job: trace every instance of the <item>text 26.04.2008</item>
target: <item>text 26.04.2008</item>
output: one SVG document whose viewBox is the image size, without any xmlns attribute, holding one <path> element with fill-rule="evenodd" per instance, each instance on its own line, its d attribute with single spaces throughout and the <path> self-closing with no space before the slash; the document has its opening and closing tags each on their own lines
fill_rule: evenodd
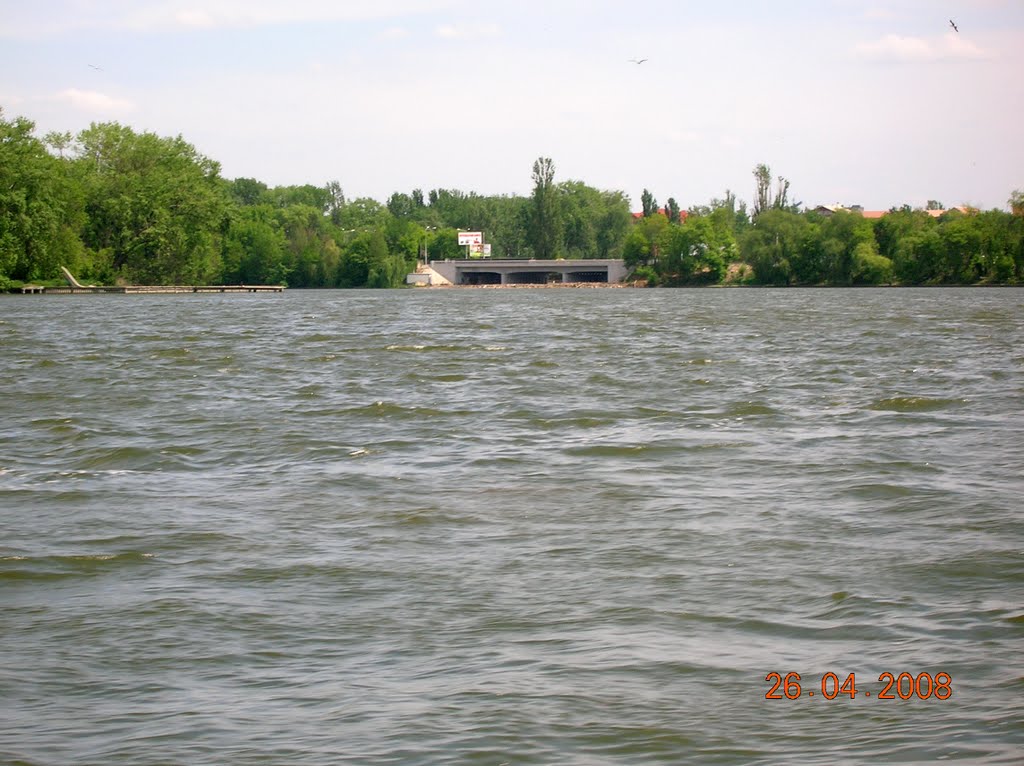
<svg viewBox="0 0 1024 766">
<path fill-rule="evenodd" d="M 933 699 L 948 700 L 953 694 L 953 680 L 949 673 L 939 672 L 934 674 L 923 672 L 916 674 L 905 672 L 895 675 L 889 671 L 878 675 L 878 683 L 883 684 L 880 689 L 857 689 L 855 673 L 850 673 L 842 679 L 834 672 L 825 673 L 811 686 L 803 686 L 801 674 L 794 672 L 785 673 L 769 672 L 764 680 L 771 685 L 765 695 L 766 699 L 785 699 L 794 700 L 804 697 L 822 696 L 829 701 L 841 696 L 854 699 L 858 696 L 887 700 Z"/>
</svg>

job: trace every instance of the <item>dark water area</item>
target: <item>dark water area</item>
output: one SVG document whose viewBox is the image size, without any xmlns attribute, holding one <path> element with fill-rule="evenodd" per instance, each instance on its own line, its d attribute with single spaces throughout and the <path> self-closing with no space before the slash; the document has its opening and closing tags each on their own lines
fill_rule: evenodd
<svg viewBox="0 0 1024 766">
<path fill-rule="evenodd" d="M 283 295 L 3 296 L 0 303 L 0 764 L 928 764 L 945 761 L 987 765 L 1024 763 L 1024 289 L 772 290 L 449 290 L 289 292 Z M 854 673 L 856 694 L 832 694 Z M 775 688 L 771 673 L 801 683 Z"/>
</svg>

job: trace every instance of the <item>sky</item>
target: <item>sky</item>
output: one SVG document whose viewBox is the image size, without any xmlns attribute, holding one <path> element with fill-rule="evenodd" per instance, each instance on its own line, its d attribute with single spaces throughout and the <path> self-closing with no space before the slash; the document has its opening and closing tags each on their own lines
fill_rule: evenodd
<svg viewBox="0 0 1024 766">
<path fill-rule="evenodd" d="M 52 130 L 76 133 L 95 122 L 113 122 L 165 136 L 180 136 L 220 165 L 225 178 L 249 177 L 272 186 L 339 182 L 347 198 L 368 197 L 384 203 L 393 192 L 447 188 L 487 195 L 530 194 L 532 165 L 539 156 L 553 159 L 557 179 L 626 192 L 637 210 L 645 188 L 662 204 L 671 196 L 685 209 L 733 193 L 749 204 L 754 194 L 753 168 L 761 162 L 790 181 L 790 200 L 809 207 L 836 203 L 878 210 L 929 202 L 1006 209 L 1010 193 L 1024 186 L 1024 0 L 774 0 L 770 3 L 710 0 L 639 4 L 616 0 L 153 0 L 0 0 L 0 105 L 7 120 L 21 115 L 35 121 L 39 137 Z"/>
</svg>

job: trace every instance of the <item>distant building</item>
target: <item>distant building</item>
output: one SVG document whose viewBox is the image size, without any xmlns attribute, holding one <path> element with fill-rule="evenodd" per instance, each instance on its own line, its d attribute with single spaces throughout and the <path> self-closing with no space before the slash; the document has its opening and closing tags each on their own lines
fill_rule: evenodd
<svg viewBox="0 0 1024 766">
<path fill-rule="evenodd" d="M 825 217 L 829 217 L 840 211 L 858 213 L 863 217 L 867 219 L 879 219 L 887 215 L 889 211 L 885 210 L 864 210 L 860 205 L 845 206 L 838 204 L 833 205 L 818 205 L 813 211 Z M 941 210 L 927 210 L 923 211 L 932 217 L 937 218 L 948 212 L 955 210 L 965 214 L 969 212 L 969 208 L 962 206 Z"/>
<path fill-rule="evenodd" d="M 687 219 L 689 215 L 688 210 L 679 210 L 679 222 L 684 223 Z M 633 212 L 632 215 L 635 221 L 641 219 L 645 216 L 642 212 Z M 656 212 L 667 217 L 668 215 L 666 208 L 660 207 Z"/>
</svg>

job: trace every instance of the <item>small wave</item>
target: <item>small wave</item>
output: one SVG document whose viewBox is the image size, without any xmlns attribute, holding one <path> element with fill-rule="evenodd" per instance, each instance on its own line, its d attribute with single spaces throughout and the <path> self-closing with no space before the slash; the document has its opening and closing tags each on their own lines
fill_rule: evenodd
<svg viewBox="0 0 1024 766">
<path fill-rule="evenodd" d="M 159 466 L 165 461 L 159 455 L 152 450 L 139 447 L 119 447 L 105 450 L 99 450 L 91 449 L 84 453 L 78 470 L 93 473 L 115 470 L 142 470 Z"/>
<path fill-rule="evenodd" d="M 642 444 L 599 444 L 584 446 L 569 447 L 564 451 L 569 455 L 581 457 L 601 458 L 612 457 L 649 457 L 668 456 L 697 451 L 735 448 L 744 445 L 738 442 L 729 443 L 725 442 L 707 443 L 682 443 L 673 441 Z"/>
<path fill-rule="evenodd" d="M 438 411 L 428 408 L 415 406 L 409 407 L 379 400 L 367 405 L 346 409 L 344 413 L 350 415 L 369 415 L 377 417 L 400 416 L 416 417 L 433 416 L 437 415 Z"/>
<path fill-rule="evenodd" d="M 31 426 L 41 428 L 47 428 L 59 432 L 75 431 L 74 423 L 74 419 L 70 418 L 37 418 L 30 421 Z"/>
<path fill-rule="evenodd" d="M 437 345 L 415 344 L 392 344 L 385 347 L 385 351 L 410 352 L 450 352 L 462 350 L 459 346 L 453 345 Z"/>
<path fill-rule="evenodd" d="M 914 490 L 902 486 L 883 483 L 869 483 L 867 484 L 861 484 L 848 488 L 845 492 L 854 496 L 872 500 L 883 500 L 901 498 L 917 494 Z"/>
<path fill-rule="evenodd" d="M 909 396 L 907 397 L 894 397 L 877 400 L 868 405 L 867 409 L 877 411 L 906 412 L 927 412 L 945 409 L 962 404 L 966 400 L 960 399 L 953 399 Z"/>
<path fill-rule="evenodd" d="M 114 571 L 125 566 L 134 566 L 153 558 L 155 554 L 136 551 L 125 551 L 117 553 L 54 555 L 46 556 L 33 556 L 19 555 L 0 557 L 0 581 L 18 581 L 51 580 L 93 575 Z"/>
<path fill-rule="evenodd" d="M 384 351 L 399 352 L 413 352 L 417 353 L 446 352 L 477 352 L 481 351 L 494 352 L 500 352 L 507 351 L 509 347 L 496 345 L 476 346 L 464 346 L 453 344 L 438 344 L 434 345 L 422 344 L 392 344 L 384 347 Z"/>
<path fill-rule="evenodd" d="M 185 347 L 178 348 L 171 348 L 158 350 L 151 354 L 149 358 L 157 359 L 161 358 L 178 359 L 188 358 L 191 354 L 191 351 Z"/>
<path fill-rule="evenodd" d="M 727 408 L 725 415 L 732 418 L 774 415 L 779 414 L 778 411 L 767 405 L 757 402 L 746 401 L 734 403 Z"/>
<path fill-rule="evenodd" d="M 649 451 L 649 447 L 645 445 L 592 445 L 594 446 L 577 447 L 567 448 L 566 453 L 571 455 L 583 457 L 634 457 Z"/>
</svg>

